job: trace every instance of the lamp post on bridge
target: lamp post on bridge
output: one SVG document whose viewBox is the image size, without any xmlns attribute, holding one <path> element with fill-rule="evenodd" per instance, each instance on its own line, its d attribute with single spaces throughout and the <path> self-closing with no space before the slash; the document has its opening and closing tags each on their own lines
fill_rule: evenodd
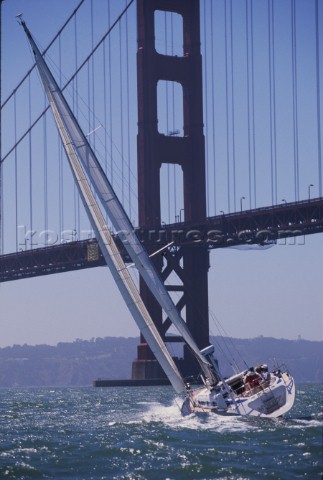
<svg viewBox="0 0 323 480">
<path fill-rule="evenodd" d="M 245 197 L 243 195 L 240 199 L 240 210 L 242 213 L 242 205 L 244 199 L 245 201 Z"/>
<path fill-rule="evenodd" d="M 313 184 L 309 184 L 308 187 L 308 199 L 310 202 L 310 191 L 311 187 L 315 186 Z"/>
</svg>

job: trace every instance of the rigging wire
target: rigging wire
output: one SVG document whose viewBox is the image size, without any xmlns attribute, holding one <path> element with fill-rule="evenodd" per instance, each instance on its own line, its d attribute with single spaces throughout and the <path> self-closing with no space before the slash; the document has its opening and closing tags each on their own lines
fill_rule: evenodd
<svg viewBox="0 0 323 480">
<path fill-rule="evenodd" d="M 235 373 L 241 370 L 241 367 L 239 370 L 238 362 L 247 368 L 251 365 L 248 365 L 235 344 L 234 340 L 227 332 L 210 307 L 208 308 L 209 315 L 218 334 L 221 339 L 221 341 L 214 335 L 213 340 L 218 352 L 222 353 L 224 359 L 232 368 Z M 186 292 L 182 291 L 181 292 L 175 291 L 172 292 L 172 299 L 178 308 L 184 300 L 185 302 L 184 296 L 192 298 L 192 296 L 185 285 Z M 196 313 L 196 320 L 198 321 L 199 317 L 202 318 L 202 312 L 198 302 L 191 302 L 192 305 Z M 163 281 L 166 287 L 174 285 L 174 279 L 170 282 L 169 274 Z M 172 256 L 171 249 L 178 251 L 178 250 L 170 244 L 167 247 L 172 247 L 173 248 L 168 248 L 168 254 Z M 134 270 L 136 276 L 136 280 L 138 283 L 139 276 L 138 271 Z M 167 248 L 163 246 L 163 248 L 152 254 L 155 255 Z M 168 347 L 170 351 L 174 345 L 168 342 Z M 239 362 L 235 358 L 233 352 L 239 357 Z M 177 274 L 175 275 L 181 281 L 182 281 Z M 173 271 L 169 273 L 174 273 Z"/>
<path fill-rule="evenodd" d="M 210 307 L 208 310 L 210 318 L 218 334 L 217 336 L 213 333 L 213 342 L 218 352 L 222 354 L 223 358 L 233 369 L 234 373 L 238 373 L 243 367 L 239 368 L 239 364 L 249 369 L 249 366 L 241 354 L 234 340 L 227 332 Z M 172 291 L 172 297 L 173 301 L 179 310 L 182 311 L 185 301 L 185 295 L 184 291 Z M 156 255 L 168 247 L 168 254 L 173 255 L 172 250 L 178 252 L 178 248 L 170 244 L 156 252 L 152 255 Z M 193 306 L 195 310 L 197 321 L 200 316 L 202 318 L 201 309 L 197 302 L 193 302 Z M 174 273 L 172 270 L 163 281 L 166 287 L 174 285 L 174 279 L 170 281 L 169 275 Z M 172 342 L 168 342 L 166 337 L 166 339 L 168 350 L 174 355 L 178 355 Z M 139 274 L 137 270 L 133 268 L 132 274 L 136 282 L 139 283 Z M 186 296 L 190 296 L 190 292 L 186 290 Z M 237 362 L 235 355 L 240 358 Z M 181 281 L 182 281 L 177 274 L 175 275 Z M 162 321 L 165 322 L 167 318 Z"/>
<path fill-rule="evenodd" d="M 239 371 L 238 363 L 233 356 L 232 351 L 235 351 L 239 358 L 241 363 L 249 369 L 249 366 L 244 359 L 241 354 L 239 350 L 235 344 L 234 340 L 228 333 L 223 326 L 223 325 L 212 310 L 209 307 L 209 312 L 211 319 L 221 338 L 223 340 L 224 348 L 221 347 L 221 351 L 226 350 L 227 352 L 226 354 L 223 352 L 227 361 Z M 229 346 L 230 343 L 231 349 Z"/>
</svg>

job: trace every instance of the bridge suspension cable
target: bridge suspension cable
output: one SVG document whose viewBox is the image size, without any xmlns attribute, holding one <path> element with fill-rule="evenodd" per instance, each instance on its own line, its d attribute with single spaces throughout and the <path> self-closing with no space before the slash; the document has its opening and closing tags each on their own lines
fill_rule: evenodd
<svg viewBox="0 0 323 480">
<path fill-rule="evenodd" d="M 269 104 L 270 126 L 270 152 L 271 174 L 271 197 L 272 205 L 277 204 L 277 160 L 276 137 L 276 86 L 275 63 L 275 35 L 274 12 L 274 4 L 272 0 L 268 0 L 268 57 L 269 67 L 268 65 L 269 73 Z"/>
<path fill-rule="evenodd" d="M 295 0 L 291 0 L 291 32 L 292 40 L 291 38 L 292 50 L 292 83 L 293 105 L 293 124 L 294 146 L 294 173 L 295 195 L 295 200 L 298 201 L 299 199 L 299 149 L 298 126 L 298 92 L 297 69 L 297 44 L 296 9 Z"/>
<path fill-rule="evenodd" d="M 319 1 L 317 0 L 315 2 L 315 33 L 316 61 L 316 77 L 317 111 L 317 131 L 318 153 L 318 170 L 319 192 L 319 196 L 322 197 L 322 155 L 321 132 L 321 107 L 320 109 L 321 101 L 320 76 L 321 75 L 320 70 L 320 32 L 319 25 L 320 27 L 319 18 Z"/>
<path fill-rule="evenodd" d="M 205 132 L 206 143 L 207 209 L 209 217 L 219 212 L 228 213 L 248 205 L 251 209 L 266 204 L 276 205 L 282 197 L 290 201 L 302 199 L 310 184 L 322 195 L 322 160 L 321 87 L 322 78 L 321 19 L 322 11 L 318 0 L 308 2 L 312 9 L 307 21 L 311 21 L 314 28 L 306 46 L 309 60 L 305 65 L 303 37 L 306 25 L 303 20 L 301 3 L 292 0 L 283 6 L 275 0 L 267 0 L 263 7 L 251 0 L 242 2 L 201 0 L 202 35 Z M 134 86 L 130 83 L 131 63 L 130 14 L 129 7 L 135 0 L 119 6 L 118 16 L 112 18 L 113 0 L 106 2 L 105 33 L 99 36 L 95 28 L 97 2 L 82 0 L 44 51 L 56 56 L 57 69 L 63 91 L 71 89 L 71 104 L 78 117 L 82 115 L 82 98 L 86 98 L 86 124 L 90 133 L 103 123 L 111 135 L 100 133 L 91 134 L 92 145 L 102 149 L 104 168 L 112 182 L 122 192 L 121 197 L 132 220 L 135 202 L 130 201 L 137 196 L 130 166 L 134 156 L 134 138 L 130 133 L 134 116 L 129 108 Z M 6 152 L 1 161 L 12 158 L 12 201 L 19 201 L 12 211 L 17 221 L 23 217 L 30 230 L 35 229 L 42 215 L 45 231 L 52 222 L 52 170 L 50 158 L 52 127 L 46 113 L 48 107 L 45 102 L 39 102 L 40 108 L 35 107 L 32 67 L 2 104 L 2 108 L 10 103 L 12 122 L 11 145 L 7 139 L 2 144 Z M 57 141 L 57 162 L 60 167 L 58 192 L 59 230 L 63 230 L 65 223 L 71 222 L 79 232 L 83 213 L 75 186 L 73 201 L 67 194 L 67 172 L 63 165 L 62 150 Z M 171 223 L 173 218 L 181 220 L 182 193 L 180 183 L 182 173 L 178 165 L 164 165 L 164 219 Z M 166 82 L 165 90 L 165 123 L 167 132 L 175 132 L 181 119 L 176 82 Z M 314 138 L 311 153 L 310 168 L 305 169 L 304 126 L 304 92 L 309 91 L 313 102 L 311 131 Z M 176 14 L 164 11 L 162 20 L 165 30 L 165 55 L 174 56 L 179 37 Z M 43 165 L 39 169 L 43 178 L 43 202 L 39 202 L 36 159 L 37 148 L 42 148 Z M 89 42 L 85 56 L 80 39 L 80 27 L 84 10 L 87 16 L 86 31 Z M 71 63 L 66 70 L 64 43 L 69 33 L 75 39 L 70 41 L 69 56 Z M 22 95 L 29 103 L 24 116 L 27 125 L 23 125 L 19 110 Z M 118 95 L 114 94 L 112 86 L 117 81 L 116 76 L 123 87 Z M 26 172 L 25 185 L 29 182 L 29 190 L 22 191 L 22 167 Z M 303 76 L 304 65 L 311 67 L 311 82 Z M 74 208 L 72 221 L 65 205 L 68 201 Z M 116 41 L 113 48 L 109 34 L 113 29 Z M 115 57 L 114 49 L 122 51 L 120 58 Z M 40 146 L 36 148 L 36 138 L 41 138 Z M 41 204 L 41 214 L 33 211 Z M 17 248 L 19 238 L 16 231 L 15 240 Z M 113 107 L 118 111 L 117 122 Z M 118 22 L 122 17 L 124 29 Z M 3 178 L 1 162 L 0 183 Z M 284 58 L 281 52 L 282 39 L 283 43 Z M 55 43 L 55 50 L 47 51 Z M 62 71 L 66 72 L 66 81 Z"/>
</svg>

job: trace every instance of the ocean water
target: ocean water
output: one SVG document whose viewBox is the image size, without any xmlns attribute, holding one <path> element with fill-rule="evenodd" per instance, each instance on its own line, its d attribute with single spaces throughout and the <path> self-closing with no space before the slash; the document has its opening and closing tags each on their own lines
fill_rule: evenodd
<svg viewBox="0 0 323 480">
<path fill-rule="evenodd" d="M 80 479 L 175 480 L 220 479 L 224 480 L 275 479 L 322 479 L 322 393 L 320 385 L 307 384 L 298 386 L 297 399 L 294 408 L 285 419 L 263 419 L 218 417 L 213 415 L 181 417 L 179 410 L 180 400 L 170 387 L 105 388 L 97 389 L 91 387 L 75 388 L 0 389 L 0 479 Z"/>
</svg>

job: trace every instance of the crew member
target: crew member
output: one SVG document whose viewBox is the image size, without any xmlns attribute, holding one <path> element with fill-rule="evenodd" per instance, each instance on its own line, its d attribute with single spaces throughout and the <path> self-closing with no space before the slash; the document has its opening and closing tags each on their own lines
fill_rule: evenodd
<svg viewBox="0 0 323 480">
<path fill-rule="evenodd" d="M 250 392 L 255 388 L 259 386 L 261 381 L 261 376 L 257 373 L 253 367 L 250 367 L 244 378 L 245 388 L 246 386 L 246 391 L 250 391 Z"/>
</svg>

